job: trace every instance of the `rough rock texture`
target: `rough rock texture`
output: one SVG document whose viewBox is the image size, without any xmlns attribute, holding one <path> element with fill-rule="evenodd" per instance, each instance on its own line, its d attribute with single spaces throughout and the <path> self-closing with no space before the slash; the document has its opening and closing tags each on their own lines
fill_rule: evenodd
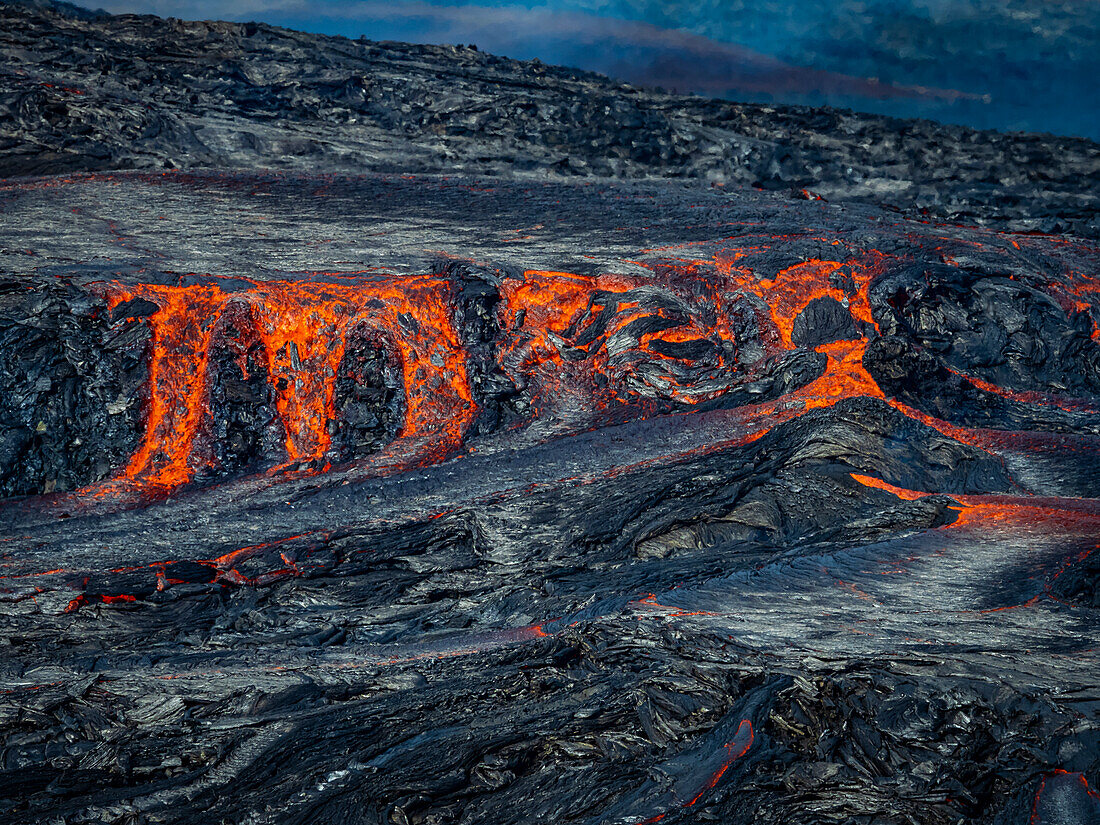
<svg viewBox="0 0 1100 825">
<path fill-rule="evenodd" d="M 2 617 L 7 643 L 0 805 L 11 822 L 901 822 L 1091 822 L 1100 730 L 1095 651 L 1100 420 L 1095 244 L 900 220 L 875 209 L 680 183 L 582 185 L 409 176 L 90 175 L 11 182 L 2 188 L 8 375 L 6 422 L 46 422 L 7 470 L 7 493 L 50 493 L 7 503 Z M 421 303 L 387 316 L 373 297 L 409 293 Z M 161 378 L 123 386 L 125 356 Z M 326 385 L 333 403 L 317 420 L 309 410 Z M 101 404 L 114 398 L 120 424 L 103 427 Z M 460 373 L 469 396 L 449 388 Z"/>
<path fill-rule="evenodd" d="M 65 283 L 47 283 L 32 291 L 15 280 L 6 282 L 0 302 L 0 383 L 0 495 L 8 496 L 76 489 L 102 479 L 127 460 L 140 442 L 141 410 L 148 374 L 146 359 L 150 331 L 138 319 L 157 308 L 148 302 L 138 302 L 111 313 L 105 304 Z"/>
<path fill-rule="evenodd" d="M 975 137 L 972 160 L 988 148 L 1032 145 L 1052 159 L 1047 182 L 1012 201 L 966 182 L 973 171 L 952 148 L 919 170 L 929 188 L 997 229 L 912 219 L 877 206 L 686 180 L 532 179 L 559 148 L 546 133 L 505 140 L 403 133 L 365 159 L 319 109 L 312 64 L 339 73 L 347 52 L 372 56 L 377 87 L 473 111 L 484 91 L 552 108 L 571 83 L 657 119 L 647 135 L 706 111 L 749 112 L 730 105 L 655 96 L 479 55 L 395 46 L 356 44 L 265 29 L 3 9 L 10 37 L 43 54 L 69 47 L 63 66 L 127 59 L 75 117 L 101 124 L 88 133 L 65 125 L 67 174 L 0 181 L 0 816 L 12 823 L 805 823 L 1085 825 L 1100 811 L 1099 567 L 1100 500 L 1100 247 L 1089 238 L 1008 230 L 1042 224 L 1079 193 L 1076 228 L 1091 225 L 1088 188 L 1068 150 L 1095 157 L 1091 144 L 986 135 L 828 113 L 756 111 L 762 131 L 795 119 L 837 158 L 861 145 L 814 132 L 811 118 Z M 265 135 L 316 132 L 317 165 L 330 171 L 94 171 L 89 146 L 109 163 L 197 163 L 216 141 L 268 117 Z M 201 35 L 210 67 L 190 66 L 196 96 L 274 88 L 247 116 L 219 114 L 208 99 L 129 109 L 137 121 L 169 111 L 179 127 L 118 138 L 120 87 L 147 69 L 166 78 L 132 84 L 148 98 L 177 87 L 179 62 Z M 581 147 L 588 127 L 608 141 L 577 157 L 614 158 L 619 114 L 569 121 L 560 133 Z M 438 170 L 445 143 L 457 169 L 464 158 L 512 177 L 363 173 L 363 164 Z M 297 166 L 306 156 L 233 148 L 224 142 L 205 162 Z M 49 142 L 0 154 L 11 170 L 57 170 Z M 694 148 L 675 164 L 621 167 L 657 175 L 702 173 Z M 27 50 L 12 69 L 25 95 L 36 64 Z M 269 52 L 248 60 L 214 48 L 230 42 Z M 202 141 L 178 155 L 171 139 L 191 129 Z M 357 174 L 330 173 L 340 145 Z M 93 45 L 109 31 L 130 33 L 102 52 Z"/>
<path fill-rule="evenodd" d="M 1088 140 L 984 131 L 825 109 L 748 105 L 639 90 L 590 73 L 497 57 L 469 49 L 358 41 L 295 32 L 261 24 L 193 23 L 149 17 L 76 14 L 62 6 L 0 4 L 0 51 L 9 57 L 0 70 L 0 176 L 126 169 L 263 168 L 314 171 L 386 171 L 569 177 L 693 178 L 725 185 L 790 190 L 807 188 L 828 199 L 861 200 L 952 220 L 1100 237 L 1100 147 Z"/>
</svg>

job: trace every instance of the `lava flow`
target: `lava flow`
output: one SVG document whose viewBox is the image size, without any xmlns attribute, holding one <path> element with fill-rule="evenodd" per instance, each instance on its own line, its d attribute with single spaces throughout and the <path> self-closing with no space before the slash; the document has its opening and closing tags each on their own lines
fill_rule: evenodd
<svg viewBox="0 0 1100 825">
<path fill-rule="evenodd" d="M 955 822 L 1068 825 L 1064 812 L 1094 813 L 1096 707 L 1100 364 L 1093 248 L 994 232 L 880 220 L 818 202 L 718 192 L 657 188 L 653 204 L 614 188 L 529 190 L 596 226 L 612 207 L 623 221 L 614 242 L 507 212 L 529 189 L 471 189 L 402 178 L 340 180 L 158 179 L 164 194 L 232 206 L 224 220 L 293 216 L 296 238 L 267 259 L 266 245 L 178 251 L 94 201 L 155 185 L 125 176 L 82 183 L 80 226 L 110 214 L 103 251 L 113 267 L 13 284 L 0 298 L 10 323 L 9 407 L 0 447 L 19 458 L 5 478 L 10 535 L 0 546 L 0 615 L 8 627 L 11 691 L 3 694 L 4 776 L 28 801 L 0 799 L 17 822 L 126 818 L 133 809 L 173 821 L 514 822 L 808 821 Z M 409 253 L 440 245 L 423 219 L 446 209 L 495 240 L 502 222 L 535 228 L 496 251 L 455 236 L 438 264 Z M 229 272 L 295 272 L 270 281 Z M 339 260 L 354 272 L 315 272 Z M 47 201 L 71 189 L 33 191 Z"/>
<path fill-rule="evenodd" d="M 104 287 L 112 310 L 140 298 L 158 306 L 151 318 L 150 390 L 144 441 L 118 479 L 95 491 L 98 495 L 127 484 L 148 491 L 166 491 L 190 480 L 203 460 L 198 446 L 208 425 L 211 349 L 229 313 L 246 323 L 262 344 L 278 417 L 285 432 L 285 454 L 277 470 L 325 458 L 330 447 L 336 380 L 351 336 L 377 338 L 400 364 L 404 384 L 405 420 L 397 438 L 419 445 L 421 455 L 444 456 L 458 445 L 476 410 L 466 377 L 466 357 L 451 319 L 450 285 L 439 278 L 409 278 L 397 281 L 370 281 L 353 285 L 318 282 L 251 282 L 245 291 L 226 291 L 218 279 L 207 285 L 126 287 L 115 283 Z"/>
<path fill-rule="evenodd" d="M 496 57 L 478 49 L 322 37 L 254 23 L 168 21 L 40 0 L 0 4 L 0 486 L 0 823 L 313 825 L 669 825 L 696 821 L 748 825 L 1084 825 L 1100 819 L 1100 382 L 1100 146 L 1085 139 L 972 130 L 808 106 L 744 105 L 632 88 L 585 72 Z M 1056 29 L 1088 31 L 1091 19 L 1064 3 L 1051 5 Z M 1027 32 L 1042 30 L 1041 0 L 1013 0 Z"/>
<path fill-rule="evenodd" d="M 710 258 L 661 260 L 646 264 L 652 274 L 583 276 L 566 272 L 532 271 L 499 282 L 494 364 L 547 427 L 559 433 L 716 404 L 759 378 L 768 365 L 803 348 L 824 356 L 819 371 L 755 407 L 757 416 L 770 427 L 801 413 L 860 396 L 882 399 L 903 414 L 967 444 L 986 445 L 989 438 L 972 428 L 956 425 L 887 395 L 866 368 L 867 343 L 882 333 L 874 305 L 870 291 L 878 279 L 897 271 L 904 261 L 876 250 L 860 251 L 845 260 L 811 259 L 775 270 L 759 269 L 754 258 L 772 249 L 766 244 L 721 250 Z M 388 451 L 413 455 L 412 463 L 434 463 L 458 450 L 480 409 L 468 372 L 469 355 L 455 319 L 460 315 L 454 281 L 438 276 L 409 276 L 401 278 L 355 278 L 343 281 L 267 281 L 214 278 L 179 286 L 107 284 L 101 287 L 113 312 L 124 314 L 138 300 L 154 304 L 146 425 L 140 447 L 117 477 L 88 491 L 98 497 L 123 490 L 165 492 L 191 480 L 198 470 L 211 465 L 211 355 L 230 327 L 241 328 L 259 344 L 283 437 L 282 455 L 269 460 L 270 472 L 321 465 L 332 459 L 332 434 L 338 415 L 333 398 L 350 339 L 377 341 L 400 367 L 404 392 L 404 423 Z M 1047 392 L 1009 390 L 951 366 L 946 371 L 976 390 L 1019 404 L 1093 414 L 1093 404 Z M 1076 304 L 1094 293 L 1091 280 L 1078 275 L 1070 284 L 1052 286 L 1055 301 L 1072 289 Z M 754 345 L 760 354 L 747 364 L 743 350 Z"/>
</svg>

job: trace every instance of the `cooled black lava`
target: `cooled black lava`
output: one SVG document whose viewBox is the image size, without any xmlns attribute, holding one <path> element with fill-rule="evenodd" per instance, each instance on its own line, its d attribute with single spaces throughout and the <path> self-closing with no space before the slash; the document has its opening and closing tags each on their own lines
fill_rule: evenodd
<svg viewBox="0 0 1100 825">
<path fill-rule="evenodd" d="M 687 181 L 583 181 L 333 172 L 223 171 L 82 173 L 0 181 L 0 644 L 0 807 L 6 822 L 491 823 L 1090 823 L 1099 817 L 1100 721 L 1096 548 L 1100 539 L 1100 246 L 1065 229 L 1094 226 L 1087 196 L 1062 209 L 1060 182 L 1005 203 L 993 189 L 967 189 L 966 209 L 987 228 L 909 218 L 873 205 Z M 161 31 L 165 23 L 104 18 L 95 26 Z M 176 153 L 171 131 L 151 143 Z"/>
</svg>

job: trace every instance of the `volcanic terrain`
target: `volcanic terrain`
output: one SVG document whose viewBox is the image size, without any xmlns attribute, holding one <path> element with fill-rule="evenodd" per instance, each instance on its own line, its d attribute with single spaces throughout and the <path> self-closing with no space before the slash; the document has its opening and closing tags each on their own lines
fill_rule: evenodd
<svg viewBox="0 0 1100 825">
<path fill-rule="evenodd" d="M 25 4 L 0 6 L 0 112 L 0 460 L 0 814 L 11 823 L 944 823 L 1085 825 L 1100 820 L 1100 228 L 1100 147 L 1083 140 L 989 133 L 826 110 L 754 107 L 633 90 L 598 77 L 456 49 L 347 41 L 252 25 L 182 23 Z"/>
</svg>

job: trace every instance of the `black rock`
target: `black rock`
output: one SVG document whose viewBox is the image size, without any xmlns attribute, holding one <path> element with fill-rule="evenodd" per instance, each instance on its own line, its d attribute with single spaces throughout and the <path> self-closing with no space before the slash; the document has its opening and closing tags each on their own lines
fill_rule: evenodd
<svg viewBox="0 0 1100 825">
<path fill-rule="evenodd" d="M 1074 825 L 1095 820 L 1100 764 L 1097 536 L 1100 532 L 1100 251 L 1097 247 L 1098 147 L 1083 140 L 989 133 L 831 111 L 741 105 L 639 91 L 587 74 L 458 49 L 326 38 L 255 24 L 196 23 L 89 12 L 38 2 L 0 5 L 1 73 L 0 187 L 0 817 L 11 823 L 826 823 Z"/>
</svg>

